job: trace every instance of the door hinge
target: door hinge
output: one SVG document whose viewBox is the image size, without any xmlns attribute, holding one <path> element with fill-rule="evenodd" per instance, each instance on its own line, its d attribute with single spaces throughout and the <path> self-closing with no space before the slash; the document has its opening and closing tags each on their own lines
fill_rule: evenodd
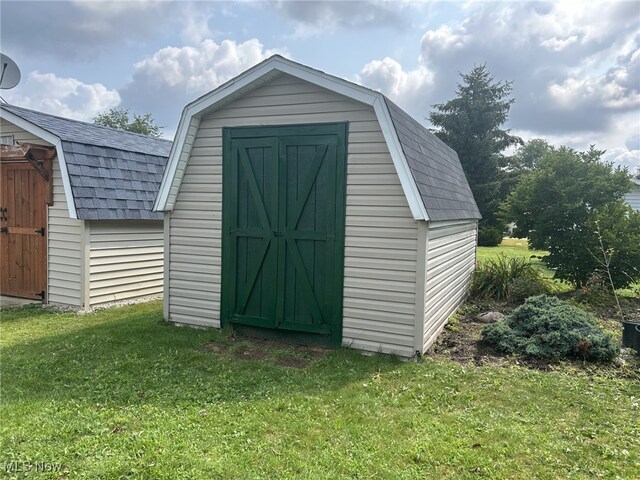
<svg viewBox="0 0 640 480">
<path fill-rule="evenodd" d="M 8 233 L 8 227 L 1 227 L 0 229 L 0 233 Z"/>
<path fill-rule="evenodd" d="M 40 235 L 43 236 L 45 235 L 45 227 L 41 227 L 40 229 L 36 229 L 35 232 Z"/>
<path fill-rule="evenodd" d="M 40 297 L 40 299 L 44 301 L 45 297 L 45 292 L 44 290 L 40 292 L 36 292 L 35 295 L 39 297 Z"/>
</svg>

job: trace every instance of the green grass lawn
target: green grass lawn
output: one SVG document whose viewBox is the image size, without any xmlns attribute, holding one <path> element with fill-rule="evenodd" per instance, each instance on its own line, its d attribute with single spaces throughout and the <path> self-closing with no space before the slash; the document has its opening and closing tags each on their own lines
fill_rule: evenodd
<svg viewBox="0 0 640 480">
<path fill-rule="evenodd" d="M 508 238 L 504 238 L 501 244 L 496 247 L 477 247 L 477 258 L 479 262 L 481 262 L 503 255 L 508 257 L 515 256 L 530 259 L 535 262 L 539 262 L 538 256 L 539 257 L 549 254 L 545 251 L 535 250 L 528 250 L 528 239 Z"/>
<path fill-rule="evenodd" d="M 544 274 L 549 278 L 553 278 L 553 271 L 545 267 L 541 262 L 540 257 L 548 254 L 548 252 L 539 250 L 528 250 L 528 239 L 508 238 L 503 239 L 502 243 L 496 247 L 477 247 L 477 260 L 481 263 L 501 255 L 509 257 L 513 256 L 527 258 L 533 263 L 539 265 Z M 619 295 L 631 297 L 637 297 L 640 290 L 640 284 L 634 284 L 630 288 L 616 290 Z M 554 280 L 555 289 L 559 292 L 566 292 L 572 290 L 572 286 L 566 282 L 558 280 Z"/>
<path fill-rule="evenodd" d="M 0 462 L 43 462 L 62 465 L 63 474 L 30 472 L 29 478 L 215 479 L 300 478 L 476 479 L 637 478 L 640 468 L 640 384 L 609 374 L 588 375 L 565 367 L 545 373 L 520 367 L 476 367 L 426 359 L 414 364 L 383 356 L 368 357 L 346 349 L 336 349 L 306 368 L 281 367 L 274 358 L 247 361 L 227 350 L 214 353 L 203 348 L 211 339 L 222 346 L 229 343 L 228 333 L 169 326 L 162 321 L 160 303 L 156 302 L 81 315 L 57 313 L 33 307 L 1 311 L 1 351 Z M 21 474 L 2 473 L 7 477 L 22 478 Z"/>
<path fill-rule="evenodd" d="M 539 250 L 529 250 L 527 239 L 509 238 L 504 238 L 498 247 L 477 247 L 477 261 L 480 263 L 502 256 L 509 257 L 523 257 L 539 267 L 545 277 L 552 279 L 554 275 L 553 271 L 549 269 L 542 263 L 541 258 L 549 253 L 548 252 Z M 572 290 L 571 285 L 566 282 L 554 279 L 553 284 L 555 291 L 560 292 L 564 292 Z"/>
</svg>

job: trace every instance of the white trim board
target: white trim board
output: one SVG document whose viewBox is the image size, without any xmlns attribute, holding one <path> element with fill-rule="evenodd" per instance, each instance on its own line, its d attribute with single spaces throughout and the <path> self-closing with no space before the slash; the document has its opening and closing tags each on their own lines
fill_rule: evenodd
<svg viewBox="0 0 640 480">
<path fill-rule="evenodd" d="M 372 90 L 281 57 L 275 55 L 187 105 L 183 110 L 173 146 L 154 206 L 154 211 L 168 211 L 172 209 L 169 200 L 170 193 L 177 179 L 176 174 L 180 163 L 189 159 L 191 146 L 185 144 L 189 128 L 205 114 L 212 112 L 232 96 L 238 95 L 266 78 L 270 78 L 277 72 L 287 74 L 373 107 L 387 144 L 399 179 L 413 216 L 414 220 L 430 220 L 403 152 L 387 106 L 381 93 Z"/>
<path fill-rule="evenodd" d="M 51 144 L 55 147 L 60 167 L 65 196 L 67 202 L 69 217 L 72 219 L 78 219 L 73 195 L 71 189 L 70 180 L 62 146 L 62 142 L 59 137 L 11 112 L 2 109 L 0 105 L 0 110 L 2 114 L 2 118 L 13 124 Z"/>
</svg>

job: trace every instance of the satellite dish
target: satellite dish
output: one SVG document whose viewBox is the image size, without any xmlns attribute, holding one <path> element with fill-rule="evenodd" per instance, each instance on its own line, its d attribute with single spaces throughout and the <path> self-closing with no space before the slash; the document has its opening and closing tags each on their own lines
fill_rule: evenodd
<svg viewBox="0 0 640 480">
<path fill-rule="evenodd" d="M 21 78 L 20 70 L 16 63 L 9 57 L 5 55 L 0 53 L 0 89 L 10 89 L 16 86 L 19 82 Z"/>
</svg>

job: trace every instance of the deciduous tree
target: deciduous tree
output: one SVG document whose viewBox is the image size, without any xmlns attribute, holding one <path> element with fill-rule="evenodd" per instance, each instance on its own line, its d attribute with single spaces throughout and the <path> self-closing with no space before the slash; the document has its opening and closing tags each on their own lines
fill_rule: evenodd
<svg viewBox="0 0 640 480">
<path fill-rule="evenodd" d="M 155 137 L 160 137 L 162 128 L 156 124 L 151 114 L 147 113 L 142 115 L 133 114 L 133 119 L 130 120 L 129 109 L 121 109 L 111 108 L 110 110 L 99 114 L 93 118 L 95 124 L 109 127 L 134 133 Z"/>
<path fill-rule="evenodd" d="M 509 196 L 504 206 L 505 219 L 516 222 L 517 226 L 513 234 L 519 238 L 528 237 L 531 248 L 550 251 L 545 260 L 556 272 L 556 277 L 569 281 L 579 287 L 584 285 L 593 273 L 603 269 L 597 253 L 605 250 L 610 257 L 610 270 L 617 289 L 640 279 L 640 213 L 634 211 L 625 203 L 624 196 L 631 187 L 630 176 L 626 170 L 601 161 L 603 152 L 592 147 L 588 152 L 578 152 L 568 148 L 562 147 L 551 151 L 539 160 L 537 167 L 522 176 L 517 186 Z"/>
</svg>

